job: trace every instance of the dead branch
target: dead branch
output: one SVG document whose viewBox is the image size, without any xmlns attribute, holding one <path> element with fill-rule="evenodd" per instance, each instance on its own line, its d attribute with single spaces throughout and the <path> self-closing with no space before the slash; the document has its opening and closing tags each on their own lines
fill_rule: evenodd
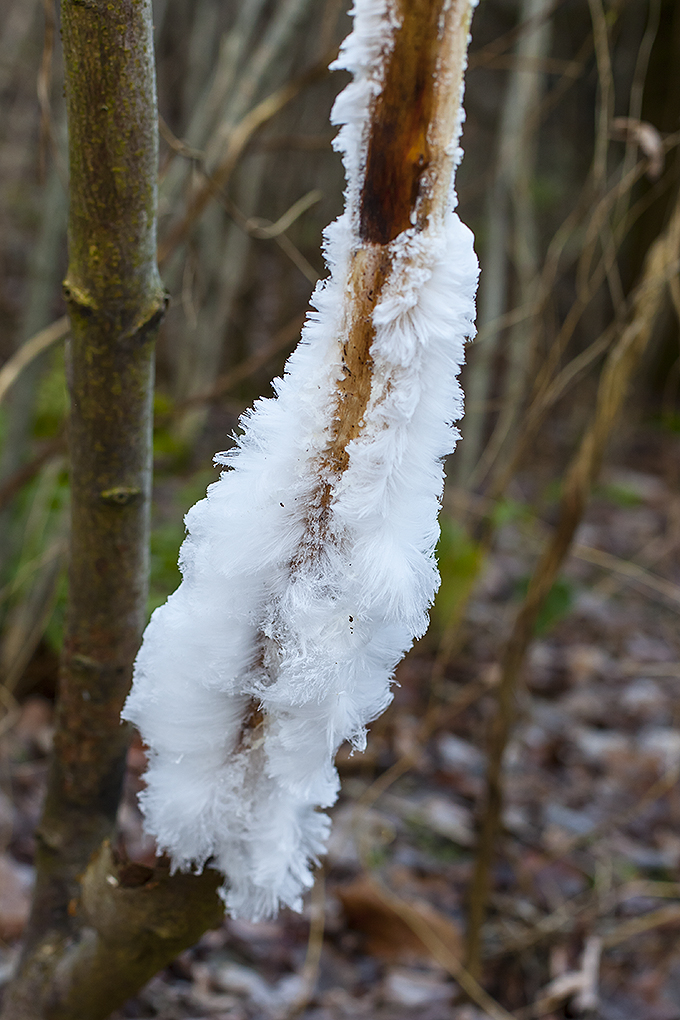
<svg viewBox="0 0 680 1020">
<path fill-rule="evenodd" d="M 532 638 L 536 619 L 571 547 L 575 532 L 580 522 L 612 428 L 617 419 L 632 376 L 650 339 L 668 280 L 677 272 L 680 253 L 680 198 L 676 203 L 668 225 L 652 246 L 646 257 L 641 280 L 632 298 L 631 311 L 605 363 L 599 385 L 595 410 L 590 424 L 566 474 L 560 502 L 558 525 L 535 570 L 503 657 L 502 676 L 497 695 L 497 709 L 491 732 L 484 815 L 481 824 L 470 903 L 468 966 L 473 974 L 479 971 L 482 948 L 482 925 L 486 912 L 490 886 L 490 872 L 499 830 L 503 799 L 503 757 L 514 721 L 516 692 L 526 652 Z"/>
</svg>

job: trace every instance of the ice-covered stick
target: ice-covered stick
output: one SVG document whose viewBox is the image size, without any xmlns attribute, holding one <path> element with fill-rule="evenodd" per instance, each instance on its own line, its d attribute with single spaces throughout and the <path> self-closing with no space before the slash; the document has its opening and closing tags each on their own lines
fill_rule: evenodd
<svg viewBox="0 0 680 1020">
<path fill-rule="evenodd" d="M 471 12 L 471 0 L 355 0 L 353 29 L 336 64 L 354 75 L 332 110 L 347 174 L 346 211 L 327 231 L 324 249 L 331 276 L 317 287 L 300 343 L 275 386 L 276 397 L 260 401 L 244 417 L 235 449 L 216 457 L 227 469 L 186 517 L 188 534 L 180 553 L 183 584 L 153 616 L 141 647 L 124 716 L 138 726 L 150 752 L 142 801 L 147 828 L 178 869 L 200 868 L 209 860 L 225 874 L 224 898 L 231 913 L 255 919 L 274 914 L 282 903 L 299 910 L 301 895 L 312 883 L 312 864 L 323 851 L 329 823 L 321 809 L 334 803 L 339 788 L 333 758 L 343 740 L 363 747 L 366 725 L 388 706 L 393 669 L 415 638 L 423 634 L 439 579 L 434 557 L 445 457 L 454 447 L 463 400 L 457 380 L 465 339 L 472 335 L 478 269 L 470 233 L 454 212 L 453 172 L 461 154 L 462 87 Z"/>
</svg>

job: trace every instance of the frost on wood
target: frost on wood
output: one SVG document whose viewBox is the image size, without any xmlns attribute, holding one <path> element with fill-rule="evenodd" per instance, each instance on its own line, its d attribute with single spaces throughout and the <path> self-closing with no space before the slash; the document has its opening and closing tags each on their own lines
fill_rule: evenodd
<svg viewBox="0 0 680 1020">
<path fill-rule="evenodd" d="M 353 27 L 336 66 L 352 71 L 353 81 L 337 99 L 333 114 L 347 173 L 346 212 L 327 229 L 325 253 L 331 276 L 317 287 L 300 343 L 275 387 L 276 397 L 260 400 L 246 416 L 235 449 L 216 458 L 227 470 L 186 517 L 188 534 L 180 553 L 183 584 L 153 615 L 138 656 L 133 689 L 123 714 L 138 726 L 151 753 L 142 800 L 147 828 L 179 869 L 200 868 L 209 860 L 225 874 L 224 897 L 230 913 L 257 919 L 274 914 L 282 903 L 299 910 L 302 894 L 312 883 L 312 865 L 324 849 L 330 821 L 320 809 L 332 805 L 339 790 L 333 755 L 344 740 L 363 748 L 366 725 L 389 705 L 394 668 L 415 639 L 423 634 L 439 578 L 434 557 L 444 458 L 455 446 L 463 398 L 457 381 L 465 340 L 472 335 L 478 269 L 470 232 L 456 216 L 452 174 L 460 153 L 462 79 L 470 9 L 469 0 L 356 0 Z M 379 188 L 391 188 L 387 203 Z"/>
</svg>

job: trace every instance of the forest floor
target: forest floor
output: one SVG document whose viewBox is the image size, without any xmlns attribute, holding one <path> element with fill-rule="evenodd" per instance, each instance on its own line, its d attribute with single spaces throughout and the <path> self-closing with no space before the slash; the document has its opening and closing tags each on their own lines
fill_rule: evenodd
<svg viewBox="0 0 680 1020">
<path fill-rule="evenodd" d="M 499 1004 L 519 1019 L 586 1016 L 609 1020 L 680 1020 L 680 436 L 648 430 L 636 434 L 619 466 L 604 471 L 561 580 L 554 590 L 524 673 L 517 724 L 506 759 L 507 799 L 485 939 L 484 986 Z M 347 1017 L 377 1020 L 477 1020 L 502 1013 L 464 997 L 452 975 L 463 952 L 466 893 L 473 867 L 476 818 L 484 787 L 485 743 L 501 651 L 555 505 L 544 499 L 537 514 L 536 484 L 527 480 L 525 491 L 518 487 L 466 611 L 461 637 L 442 675 L 432 682 L 438 637 L 436 627 L 399 667 L 393 705 L 372 727 L 366 753 L 338 757 L 343 784 L 325 866 L 301 916 L 285 911 L 278 920 L 257 924 L 228 920 L 158 976 L 115 1017 L 178 1020 L 340 1020 Z M 51 734 L 50 700 L 32 695 L 23 703 L 21 717 L 0 735 L 0 984 L 9 979 L 26 914 L 32 878 L 32 833 L 39 811 Z M 143 765 L 143 750 L 133 746 L 121 824 L 131 856 L 148 856 L 134 797 Z M 457 583 L 444 572 L 444 586 Z"/>
</svg>

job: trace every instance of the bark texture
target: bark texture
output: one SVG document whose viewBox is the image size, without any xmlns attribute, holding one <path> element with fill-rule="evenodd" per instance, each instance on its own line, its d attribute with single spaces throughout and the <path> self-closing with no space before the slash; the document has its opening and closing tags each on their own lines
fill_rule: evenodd
<svg viewBox="0 0 680 1020">
<path fill-rule="evenodd" d="M 6 994 L 2 1016 L 8 1020 L 104 1017 L 171 956 L 220 918 L 213 876 L 170 878 L 162 866 L 136 885 L 128 886 L 103 844 L 113 832 L 125 767 L 129 731 L 119 722 L 144 621 L 147 585 L 154 339 L 166 302 L 156 263 L 157 117 L 150 0 L 64 0 L 62 7 L 70 161 L 69 265 L 64 287 L 72 328 L 68 367 L 71 398 L 70 451 L 72 497 L 68 611 L 61 672 L 55 743 L 43 816 L 37 835 L 37 885 L 20 970 Z M 187 883 L 206 891 L 187 911 Z"/>
<path fill-rule="evenodd" d="M 116 4 L 68 1 L 62 5 L 70 159 L 69 266 L 64 286 L 72 327 L 68 367 L 71 408 L 69 431 L 72 500 L 68 611 L 63 652 L 55 747 L 44 814 L 39 833 L 39 889 L 29 941 L 49 927 L 68 928 L 77 923 L 71 903 L 79 894 L 77 876 L 114 824 L 124 770 L 128 734 L 118 721 L 145 619 L 150 494 L 154 337 L 165 304 L 156 262 L 157 129 L 150 7 L 144 0 L 120 0 Z"/>
</svg>

